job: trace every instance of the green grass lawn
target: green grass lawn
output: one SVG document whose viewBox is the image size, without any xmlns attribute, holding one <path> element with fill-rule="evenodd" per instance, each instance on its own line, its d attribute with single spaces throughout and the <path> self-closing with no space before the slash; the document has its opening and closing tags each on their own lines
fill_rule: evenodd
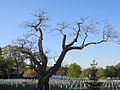
<svg viewBox="0 0 120 90">
<path fill-rule="evenodd" d="M 12 86 L 0 84 L 0 90 L 37 90 L 35 85 L 28 85 L 25 87 L 21 86 L 23 85 L 18 85 L 18 87 L 17 87 L 14 85 Z M 69 90 L 69 89 L 56 87 L 51 87 L 51 89 L 49 90 Z M 79 90 L 81 89 L 77 89 L 75 90 Z M 80 90 L 84 90 L 86 89 L 82 89 Z M 73 90 L 75 89 L 70 89 L 72 90 Z"/>
<path fill-rule="evenodd" d="M 14 86 L 16 85 L 11 86 L 7 85 L 0 85 L 0 90 L 37 90 L 35 85 L 28 85 L 24 87 L 22 85 L 18 85 L 18 87 Z M 51 90 L 69 90 L 67 89 L 63 89 L 56 87 L 51 87 Z"/>
<path fill-rule="evenodd" d="M 37 90 L 35 85 L 28 85 L 24 87 L 22 85 L 18 85 L 18 87 L 14 86 L 16 85 L 11 86 L 3 84 L 0 84 L 0 90 Z M 64 88 L 55 87 L 51 87 L 51 89 L 49 90 L 69 90 L 69 87 L 68 89 Z M 77 90 L 89 90 L 87 89 L 76 89 Z M 111 89 L 105 89 L 104 87 L 104 90 L 113 90 Z M 75 89 L 71 89 L 71 90 L 75 90 Z"/>
<path fill-rule="evenodd" d="M 24 87 L 20 85 L 18 87 L 14 86 L 4 85 L 0 85 L 0 90 L 36 90 L 35 85 L 28 85 L 25 87 Z"/>
</svg>

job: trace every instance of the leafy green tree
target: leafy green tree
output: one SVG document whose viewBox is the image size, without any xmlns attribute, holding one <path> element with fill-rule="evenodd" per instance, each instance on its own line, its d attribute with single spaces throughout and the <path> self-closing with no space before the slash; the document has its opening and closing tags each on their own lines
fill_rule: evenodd
<svg viewBox="0 0 120 90">
<path fill-rule="evenodd" d="M 87 68 L 87 69 L 82 70 L 82 72 L 80 76 L 84 78 L 88 78 L 90 73 L 91 68 Z"/>
<path fill-rule="evenodd" d="M 97 68 L 97 77 L 100 78 L 104 77 L 104 70 L 101 66 L 100 68 Z"/>
<path fill-rule="evenodd" d="M 2 56 L 2 48 L 0 46 L 0 56 Z"/>
<path fill-rule="evenodd" d="M 88 78 L 90 74 L 91 70 L 91 68 L 87 68 L 87 69 L 82 70 L 81 77 L 86 78 Z M 99 78 L 104 77 L 104 69 L 102 68 L 97 68 L 96 76 Z"/>
<path fill-rule="evenodd" d="M 8 64 L 4 59 L 4 57 L 2 57 L 2 49 L 0 47 L 0 78 L 6 78 L 8 70 Z"/>
<path fill-rule="evenodd" d="M 72 65 L 71 63 L 69 67 L 68 68 L 68 72 L 67 76 L 70 77 L 76 78 L 80 77 L 81 72 L 81 68 L 78 64 L 74 63 Z"/>
<path fill-rule="evenodd" d="M 116 69 L 115 66 L 107 66 L 105 70 L 104 69 L 104 73 L 105 77 L 110 77 L 112 80 L 113 77 L 117 77 Z"/>
<path fill-rule="evenodd" d="M 117 76 L 120 80 L 120 63 L 119 63 L 115 66 L 116 68 Z"/>
<path fill-rule="evenodd" d="M 3 55 L 5 62 L 6 60 L 8 67 L 9 65 L 8 69 L 9 73 L 8 71 L 8 78 L 13 68 L 17 70 L 17 77 L 19 77 L 19 71 L 24 69 L 25 63 L 23 59 L 25 59 L 25 55 L 22 54 L 17 50 L 18 46 L 14 46 L 8 45 L 2 48 L 3 53 L 2 54 L 2 57 Z"/>
<path fill-rule="evenodd" d="M 6 61 L 5 61 L 3 56 L 2 55 L 2 48 L 0 46 L 0 78 L 5 78 L 8 70 L 8 66 Z"/>
</svg>

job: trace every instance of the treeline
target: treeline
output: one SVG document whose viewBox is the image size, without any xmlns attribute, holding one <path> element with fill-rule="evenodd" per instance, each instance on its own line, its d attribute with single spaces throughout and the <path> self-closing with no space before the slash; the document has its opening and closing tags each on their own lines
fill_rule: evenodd
<svg viewBox="0 0 120 90">
<path fill-rule="evenodd" d="M 28 59 L 27 55 L 23 54 L 22 54 L 15 48 L 18 48 L 18 46 L 14 46 L 8 45 L 7 46 L 0 48 L 0 78 L 22 78 L 24 71 L 28 70 L 26 69 L 31 67 L 28 67 L 27 66 L 27 57 Z"/>
<path fill-rule="evenodd" d="M 67 66 L 63 67 L 62 66 L 56 74 L 57 75 L 65 76 L 69 77 L 82 78 L 89 78 L 90 76 L 90 74 L 92 70 L 92 68 L 90 67 L 82 70 L 80 66 L 78 64 L 74 63 Z M 97 72 L 97 77 L 100 78 L 105 78 L 116 79 L 120 79 L 120 63 L 116 64 L 118 65 L 110 66 L 106 66 L 106 68 L 105 69 L 101 67 L 96 68 Z"/>
<path fill-rule="evenodd" d="M 31 63 L 33 62 L 29 62 L 29 58 L 28 56 L 24 54 L 24 55 L 17 51 L 16 50 L 15 48 L 19 47 L 17 46 L 13 46 L 9 45 L 7 46 L 6 46 L 2 48 L 0 48 L 0 78 L 36 78 L 40 75 L 34 70 L 33 69 L 33 68 Z M 72 64 L 63 66 L 57 71 L 56 75 L 64 76 L 68 77 L 79 78 L 88 78 L 90 77 L 91 69 L 92 71 L 91 67 L 90 67 L 86 69 L 81 69 L 83 68 L 79 65 L 75 63 Z M 105 78 L 116 79 L 120 79 L 120 63 L 116 64 L 118 65 L 110 66 L 106 66 L 106 68 L 105 69 L 101 67 L 102 68 L 98 68 L 96 69 L 97 71 L 97 77 L 100 78 Z M 52 68 L 49 66 L 46 69 Z"/>
</svg>

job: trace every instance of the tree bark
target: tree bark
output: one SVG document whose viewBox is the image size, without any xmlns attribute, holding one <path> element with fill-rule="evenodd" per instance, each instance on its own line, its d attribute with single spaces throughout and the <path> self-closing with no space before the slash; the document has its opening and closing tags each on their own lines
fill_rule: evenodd
<svg viewBox="0 0 120 90">
<path fill-rule="evenodd" d="M 44 80 L 41 76 L 38 81 L 37 90 L 49 90 L 49 78 L 46 79 L 48 80 Z"/>
</svg>

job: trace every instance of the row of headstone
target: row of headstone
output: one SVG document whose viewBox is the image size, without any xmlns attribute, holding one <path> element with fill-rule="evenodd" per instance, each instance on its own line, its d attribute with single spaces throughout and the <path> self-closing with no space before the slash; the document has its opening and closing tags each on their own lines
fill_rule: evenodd
<svg viewBox="0 0 120 90">
<path fill-rule="evenodd" d="M 120 88 L 120 81 L 116 82 L 112 80 L 111 80 L 104 82 L 102 86 L 105 88 L 115 90 L 119 90 Z"/>
<path fill-rule="evenodd" d="M 71 89 L 75 89 L 76 90 L 76 88 L 81 89 L 86 89 L 87 88 L 87 84 L 86 83 L 85 84 L 86 80 L 64 80 L 60 79 L 62 80 L 58 79 L 53 79 L 55 80 L 51 80 L 50 85 L 55 86 L 62 88 L 69 88 L 71 90 Z M 118 81 L 110 80 L 112 81 L 108 80 L 102 80 L 100 81 L 104 83 L 103 84 L 101 88 L 103 88 L 115 90 L 119 90 L 120 88 L 120 81 Z M 89 82 L 89 80 L 86 81 Z"/>
<path fill-rule="evenodd" d="M 23 79 L 0 79 L 0 84 L 5 84 L 11 86 L 15 85 L 17 87 L 20 85 L 24 87 L 30 84 L 36 84 L 36 86 L 38 81 L 37 80 Z"/>
<path fill-rule="evenodd" d="M 69 90 L 74 89 L 74 90 L 79 89 L 86 89 L 87 87 L 86 82 L 85 84 L 86 80 L 74 80 L 60 79 L 50 79 L 49 85 L 50 87 L 53 86 L 53 87 L 56 86 L 60 88 L 69 88 Z M 0 84 L 5 84 L 13 86 L 14 84 L 17 88 L 19 85 L 23 85 L 21 86 L 25 87 L 29 84 L 35 84 L 37 88 L 37 84 L 38 80 L 34 79 L 36 80 L 26 79 L 7 79 L 3 80 L 5 79 L 0 79 Z M 120 81 L 112 81 L 114 80 L 110 81 L 111 80 L 107 81 L 103 81 L 103 85 L 101 85 L 105 88 L 111 89 L 112 87 L 112 90 L 119 90 L 120 88 Z M 86 81 L 89 82 L 89 80 Z"/>
<path fill-rule="evenodd" d="M 61 80 L 55 79 L 57 80 L 54 79 L 50 81 L 50 85 L 55 86 L 62 88 L 67 88 L 76 90 L 77 88 L 81 89 L 85 88 L 83 89 L 87 88 L 86 85 L 86 84 L 84 80 Z"/>
</svg>

